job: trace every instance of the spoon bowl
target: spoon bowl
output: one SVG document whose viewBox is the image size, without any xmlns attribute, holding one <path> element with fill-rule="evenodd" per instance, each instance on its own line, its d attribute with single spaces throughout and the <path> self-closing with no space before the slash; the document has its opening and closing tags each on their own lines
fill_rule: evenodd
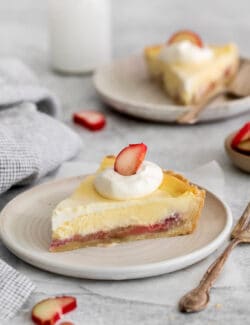
<svg viewBox="0 0 250 325">
<path fill-rule="evenodd" d="M 179 307 L 180 311 L 189 313 L 190 312 L 197 312 L 202 310 L 205 309 L 210 299 L 209 294 L 205 291 L 197 290 L 197 288 L 195 288 L 184 296 L 182 298 L 179 303 Z"/>
</svg>

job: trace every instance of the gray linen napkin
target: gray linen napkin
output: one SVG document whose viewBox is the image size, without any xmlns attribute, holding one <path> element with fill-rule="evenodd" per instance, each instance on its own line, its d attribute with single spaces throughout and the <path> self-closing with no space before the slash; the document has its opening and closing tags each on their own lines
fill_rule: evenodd
<svg viewBox="0 0 250 325">
<path fill-rule="evenodd" d="M 60 112 L 60 107 L 57 98 L 48 90 L 39 85 L 36 78 L 30 70 L 21 61 L 10 59 L 0 60 L 0 194 L 7 190 L 14 185 L 22 185 L 30 183 L 38 178 L 43 176 L 57 167 L 63 162 L 73 157 L 77 153 L 80 148 L 81 144 L 80 138 L 70 128 L 48 115 L 58 116 Z M 11 319 L 21 307 L 34 289 L 34 286 L 31 281 L 0 259 L 0 320 Z"/>
<path fill-rule="evenodd" d="M 57 167 L 63 162 L 73 157 L 78 151 L 80 147 L 80 139 L 73 131 L 61 123 L 42 113 L 46 113 L 56 117 L 60 116 L 60 106 L 57 97 L 47 89 L 39 85 L 37 78 L 27 66 L 17 59 L 7 59 L 0 60 L 0 194 L 9 189 L 12 185 L 21 184 L 27 184 L 38 178 L 43 176 Z"/>
<path fill-rule="evenodd" d="M 60 116 L 60 106 L 57 97 L 46 88 L 41 86 L 38 81 L 36 77 L 33 73 L 22 61 L 13 58 L 7 58 L 5 59 L 1 59 L 0 64 L 0 108 L 6 106 L 13 106 L 13 105 L 25 102 L 32 102 L 36 104 L 39 110 L 51 115 L 56 116 Z"/>
<path fill-rule="evenodd" d="M 0 260 L 0 320 L 7 320 L 13 317 L 19 310 L 35 288 L 34 284 L 26 277 L 15 270 L 7 264 L 4 261 Z"/>
<path fill-rule="evenodd" d="M 59 166 L 63 162 L 70 159 L 80 150 L 81 142 L 77 134 L 65 125 L 44 113 L 39 112 L 34 104 L 30 103 L 23 103 L 16 107 L 7 109 L 0 111 L 0 194 L 16 184 L 21 185 L 28 184 L 36 179 L 45 175 Z"/>
</svg>

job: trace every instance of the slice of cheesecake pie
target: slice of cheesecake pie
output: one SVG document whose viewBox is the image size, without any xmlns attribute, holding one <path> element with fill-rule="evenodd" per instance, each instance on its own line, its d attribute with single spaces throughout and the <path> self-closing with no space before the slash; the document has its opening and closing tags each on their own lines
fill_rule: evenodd
<svg viewBox="0 0 250 325">
<path fill-rule="evenodd" d="M 110 243 L 162 237 L 184 235 L 192 233 L 196 228 L 204 203 L 205 191 L 190 183 L 184 177 L 171 171 L 164 171 L 157 165 L 144 159 L 147 148 L 144 144 L 134 144 L 123 149 L 117 157 L 109 156 L 104 158 L 97 173 L 86 177 L 72 195 L 58 204 L 55 209 L 52 216 L 52 239 L 50 249 L 53 252 L 71 250 L 83 247 Z"/>
<path fill-rule="evenodd" d="M 227 84 L 233 79 L 237 72 L 239 64 L 239 56 L 237 47 L 234 43 L 218 46 L 211 45 L 205 46 L 200 38 L 196 33 L 189 31 L 180 31 L 173 35 L 166 44 L 148 47 L 143 51 L 150 76 L 155 80 L 161 81 L 164 89 L 168 95 L 177 103 L 187 105 L 198 104 L 203 99 L 212 94 L 219 88 Z"/>
</svg>

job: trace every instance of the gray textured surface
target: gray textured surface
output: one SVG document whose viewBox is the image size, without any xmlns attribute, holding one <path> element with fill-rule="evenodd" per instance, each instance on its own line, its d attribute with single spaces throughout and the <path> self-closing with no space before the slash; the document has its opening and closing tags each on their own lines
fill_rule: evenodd
<svg viewBox="0 0 250 325">
<path fill-rule="evenodd" d="M 76 127 L 85 144 L 79 159 L 98 162 L 104 154 L 116 152 L 127 143 L 143 141 L 150 147 L 149 158 L 170 169 L 184 170 L 193 168 L 216 158 L 225 171 L 226 187 L 225 196 L 236 219 L 250 198 L 250 177 L 233 168 L 224 152 L 223 142 L 226 135 L 239 127 L 250 118 L 250 114 L 226 121 L 189 127 L 183 127 L 155 124 L 138 121 L 114 113 L 103 106 L 97 99 L 90 77 L 63 77 L 50 73 L 47 48 L 46 17 L 46 1 L 18 0 L 0 1 L 0 23 L 1 55 L 16 56 L 28 63 L 35 71 L 43 83 L 60 96 L 64 107 L 64 120 L 71 125 L 70 121 L 72 112 L 81 108 L 98 108 L 104 111 L 108 119 L 107 129 L 99 133 L 92 133 Z M 28 320 L 30 309 L 34 302 L 49 295 L 68 293 L 76 295 L 79 300 L 78 317 L 76 324 L 104 325 L 115 324 L 119 325 L 132 324 L 245 324 L 249 321 L 250 283 L 249 271 L 250 267 L 249 247 L 238 247 L 230 259 L 239 268 L 238 278 L 232 277 L 232 281 L 213 290 L 212 300 L 208 310 L 200 314 L 184 316 L 178 313 L 176 308 L 177 298 L 195 283 L 190 278 L 180 279 L 180 289 L 178 293 L 174 292 L 166 285 L 171 275 L 146 280 L 117 283 L 82 281 L 62 277 L 37 270 L 17 259 L 0 245 L 0 255 L 12 265 L 33 279 L 38 288 L 34 296 L 26 305 L 21 313 L 11 324 L 29 324 Z M 248 0 L 220 0 L 216 1 L 166 0 L 145 1 L 141 0 L 113 0 L 114 36 L 114 56 L 119 57 L 140 51 L 144 45 L 164 40 L 171 32 L 180 27 L 189 27 L 201 32 L 204 38 L 212 42 L 224 42 L 233 40 L 239 44 L 242 53 L 250 55 L 250 46 L 249 39 L 250 23 L 249 16 L 250 4 Z M 15 190 L 0 197 L 1 207 L 18 192 Z M 212 258 L 203 262 L 205 270 Z M 241 281 L 243 273 L 247 279 L 246 283 Z M 230 266 L 225 270 L 230 277 Z M 197 274 L 197 281 L 202 274 Z M 190 269 L 191 275 L 195 267 Z"/>
</svg>

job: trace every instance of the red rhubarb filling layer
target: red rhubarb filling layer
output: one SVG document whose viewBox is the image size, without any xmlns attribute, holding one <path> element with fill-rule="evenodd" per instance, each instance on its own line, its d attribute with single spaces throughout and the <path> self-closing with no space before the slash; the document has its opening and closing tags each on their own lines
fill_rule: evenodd
<svg viewBox="0 0 250 325">
<path fill-rule="evenodd" d="M 180 214 L 176 213 L 168 217 L 162 222 L 151 225 L 133 225 L 126 227 L 122 227 L 114 229 L 110 231 L 101 231 L 87 235 L 83 236 L 78 234 L 73 236 L 73 237 L 62 240 L 58 239 L 53 239 L 50 248 L 52 250 L 57 247 L 62 246 L 68 243 L 73 242 L 81 242 L 85 243 L 95 241 L 102 241 L 104 242 L 113 239 L 120 239 L 136 235 L 141 235 L 151 233 L 156 233 L 166 231 L 172 228 L 180 225 L 182 220 Z"/>
</svg>

